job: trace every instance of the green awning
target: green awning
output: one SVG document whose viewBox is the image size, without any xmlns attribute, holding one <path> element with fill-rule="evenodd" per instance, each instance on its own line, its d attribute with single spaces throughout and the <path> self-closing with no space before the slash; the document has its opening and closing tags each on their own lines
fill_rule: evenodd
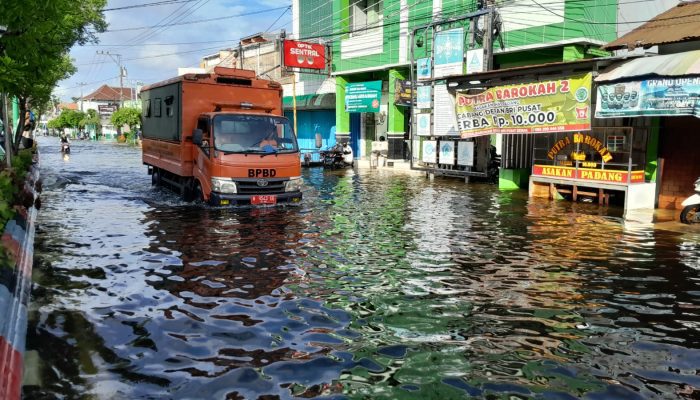
<svg viewBox="0 0 700 400">
<path fill-rule="evenodd" d="M 326 93 L 324 94 L 316 94 L 296 96 L 296 103 L 297 110 L 326 110 L 335 109 L 335 93 Z M 285 96 L 283 99 L 283 106 L 284 110 L 292 110 L 293 106 L 293 96 Z"/>
</svg>

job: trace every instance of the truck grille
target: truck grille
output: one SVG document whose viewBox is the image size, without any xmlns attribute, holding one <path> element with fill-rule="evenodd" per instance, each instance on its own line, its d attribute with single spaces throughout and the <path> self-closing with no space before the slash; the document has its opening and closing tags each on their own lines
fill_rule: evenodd
<svg viewBox="0 0 700 400">
<path fill-rule="evenodd" d="M 258 180 L 254 180 L 236 181 L 238 192 L 238 194 L 251 194 L 249 195 L 258 194 L 281 194 L 285 193 L 285 181 L 277 180 L 278 181 L 260 179 L 262 181 L 266 181 L 268 185 L 264 186 L 258 185 Z"/>
</svg>

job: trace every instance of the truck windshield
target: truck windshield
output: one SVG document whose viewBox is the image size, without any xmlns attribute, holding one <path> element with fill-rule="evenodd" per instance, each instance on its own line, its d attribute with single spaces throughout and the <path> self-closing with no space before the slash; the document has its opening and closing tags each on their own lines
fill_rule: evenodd
<svg viewBox="0 0 700 400">
<path fill-rule="evenodd" d="M 216 115 L 213 121 L 214 144 L 216 149 L 228 153 L 290 153 L 298 151 L 297 141 L 287 118 L 261 115 Z"/>
</svg>

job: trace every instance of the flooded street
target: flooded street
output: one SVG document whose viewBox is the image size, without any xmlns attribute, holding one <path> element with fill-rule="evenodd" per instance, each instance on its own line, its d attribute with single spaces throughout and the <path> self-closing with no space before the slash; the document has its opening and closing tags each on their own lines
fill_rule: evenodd
<svg viewBox="0 0 700 400">
<path fill-rule="evenodd" d="M 698 399 L 700 395 L 700 235 L 697 230 L 671 232 L 621 220 L 619 210 L 606 210 L 590 204 L 528 200 L 526 191 L 501 192 L 494 186 L 366 170 L 325 172 L 320 167 L 304 170 L 304 199 L 301 206 L 251 209 L 223 209 L 181 202 L 175 194 L 152 187 L 139 148 L 75 140 L 69 160 L 61 157 L 57 138 L 38 138 L 43 188 L 35 238 L 34 286 L 29 315 L 27 353 L 36 355 L 25 376 L 24 399 L 270 399 L 279 398 L 456 399 L 473 398 L 516 399 Z"/>
</svg>

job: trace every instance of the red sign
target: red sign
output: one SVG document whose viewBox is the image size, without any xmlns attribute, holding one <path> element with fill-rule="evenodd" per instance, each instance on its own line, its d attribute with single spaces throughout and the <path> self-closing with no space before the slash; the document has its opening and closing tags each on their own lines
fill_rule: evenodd
<svg viewBox="0 0 700 400">
<path fill-rule="evenodd" d="M 533 175 L 570 179 L 597 181 L 616 183 L 628 184 L 628 172 L 619 170 L 585 169 L 568 167 L 541 165 L 533 165 Z M 631 179 L 631 183 L 643 183 L 645 180 L 645 171 L 632 171 Z"/>
<path fill-rule="evenodd" d="M 311 69 L 325 69 L 326 64 L 325 51 L 325 46 L 321 44 L 310 43 L 290 40 L 284 40 L 284 65 L 287 67 L 291 67 Z"/>
</svg>

